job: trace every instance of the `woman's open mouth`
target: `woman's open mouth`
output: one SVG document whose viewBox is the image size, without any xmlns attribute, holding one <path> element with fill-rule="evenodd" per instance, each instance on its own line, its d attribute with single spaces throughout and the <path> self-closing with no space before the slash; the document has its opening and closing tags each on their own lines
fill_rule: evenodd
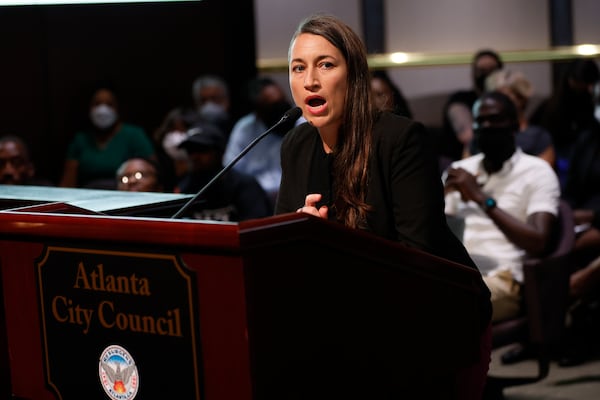
<svg viewBox="0 0 600 400">
<path fill-rule="evenodd" d="M 318 114 L 322 113 L 326 110 L 327 106 L 326 104 L 327 104 L 326 100 L 322 97 L 318 96 L 312 96 L 308 98 L 307 98 L 305 102 L 308 107 L 307 106 L 307 111 L 308 111 L 312 114 Z"/>
</svg>

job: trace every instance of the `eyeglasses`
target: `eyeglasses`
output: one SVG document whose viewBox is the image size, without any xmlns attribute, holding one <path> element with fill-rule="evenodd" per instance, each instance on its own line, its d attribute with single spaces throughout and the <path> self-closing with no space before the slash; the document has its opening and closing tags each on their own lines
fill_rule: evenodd
<svg viewBox="0 0 600 400">
<path fill-rule="evenodd" d="M 145 178 L 149 177 L 154 176 L 154 173 L 147 171 L 145 172 L 141 171 L 137 171 L 130 174 L 125 175 L 121 175 L 117 178 L 122 184 L 126 184 L 131 183 L 135 181 L 139 181 Z"/>
</svg>

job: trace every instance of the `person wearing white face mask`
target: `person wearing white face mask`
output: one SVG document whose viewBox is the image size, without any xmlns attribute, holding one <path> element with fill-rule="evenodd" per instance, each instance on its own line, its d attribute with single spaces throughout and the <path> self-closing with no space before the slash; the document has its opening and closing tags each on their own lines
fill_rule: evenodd
<svg viewBox="0 0 600 400">
<path fill-rule="evenodd" d="M 90 112 L 90 118 L 93 123 L 97 128 L 101 130 L 105 130 L 109 128 L 114 125 L 117 120 L 118 115 L 115 109 L 108 105 L 104 104 L 100 104 L 92 108 Z"/>
<path fill-rule="evenodd" d="M 198 116 L 194 110 L 188 109 L 181 107 L 177 107 L 172 109 L 166 114 L 161 123 L 155 131 L 152 136 L 157 154 L 157 159 L 162 169 L 164 181 L 164 190 L 169 192 L 173 190 L 176 183 L 183 178 L 189 167 L 189 159 L 185 150 L 178 147 L 184 140 L 188 138 L 188 131 L 197 120 Z"/>
<path fill-rule="evenodd" d="M 192 89 L 192 95 L 196 111 L 200 122 L 212 124 L 218 126 L 225 135 L 227 140 L 233 126 L 233 122 L 229 113 L 231 104 L 228 86 L 225 80 L 218 76 L 214 75 L 202 75 L 193 82 Z"/>
<path fill-rule="evenodd" d="M 151 158 L 155 157 L 153 144 L 144 130 L 140 127 L 121 121 L 118 111 L 118 104 L 115 94 L 112 90 L 103 87 L 96 90 L 93 95 L 90 103 L 89 112 L 90 127 L 77 133 L 69 145 L 60 185 L 64 187 L 80 187 L 110 189 L 114 189 L 114 180 L 115 172 L 124 161 L 134 157 Z"/>
</svg>

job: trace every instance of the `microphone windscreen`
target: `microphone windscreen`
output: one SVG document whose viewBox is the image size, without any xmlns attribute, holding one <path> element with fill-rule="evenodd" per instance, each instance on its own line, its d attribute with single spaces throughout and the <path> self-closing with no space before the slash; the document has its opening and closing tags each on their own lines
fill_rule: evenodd
<svg viewBox="0 0 600 400">
<path fill-rule="evenodd" d="M 289 121 L 295 122 L 302 114 L 302 109 L 298 107 L 294 107 L 289 110 L 284 114 L 284 118 Z"/>
</svg>

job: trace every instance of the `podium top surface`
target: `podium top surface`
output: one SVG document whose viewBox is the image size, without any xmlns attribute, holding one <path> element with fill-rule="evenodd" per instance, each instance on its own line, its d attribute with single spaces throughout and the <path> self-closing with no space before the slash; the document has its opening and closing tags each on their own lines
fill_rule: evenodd
<svg viewBox="0 0 600 400">
<path fill-rule="evenodd" d="M 182 206 L 192 195 L 150 192 L 131 192 L 115 190 L 86 189 L 76 188 L 65 188 L 42 186 L 0 185 L 0 210 L 6 210 L 52 203 L 63 203 L 92 213 L 112 215 L 133 215 L 145 212 L 151 213 L 159 209 L 171 209 L 174 214 L 177 210 L 177 205 Z"/>
</svg>

